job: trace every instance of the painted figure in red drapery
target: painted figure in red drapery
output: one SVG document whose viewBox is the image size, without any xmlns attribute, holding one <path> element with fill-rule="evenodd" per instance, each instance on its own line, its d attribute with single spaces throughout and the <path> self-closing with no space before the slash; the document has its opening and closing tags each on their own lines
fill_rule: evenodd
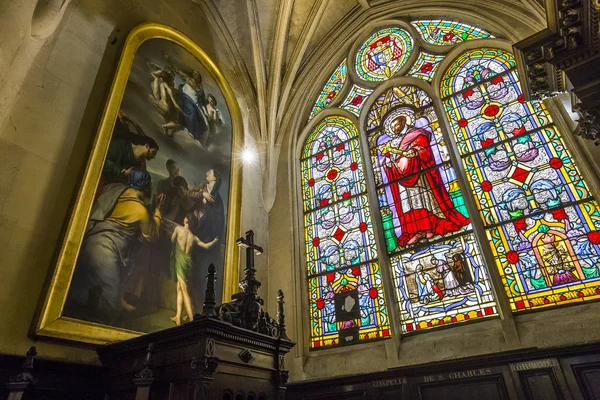
<svg viewBox="0 0 600 400">
<path fill-rule="evenodd" d="M 436 235 L 441 235 L 459 230 L 470 223 L 469 219 L 456 210 L 447 191 L 439 170 L 434 168 L 435 160 L 430 143 L 432 134 L 429 130 L 408 125 L 405 116 L 400 115 L 394 119 L 390 125 L 392 131 L 390 135 L 391 139 L 383 154 L 385 161 L 384 169 L 388 182 L 396 182 L 391 184 L 390 189 L 398 215 L 402 231 L 398 241 L 399 246 L 410 245 L 424 238 L 429 239 Z"/>
</svg>

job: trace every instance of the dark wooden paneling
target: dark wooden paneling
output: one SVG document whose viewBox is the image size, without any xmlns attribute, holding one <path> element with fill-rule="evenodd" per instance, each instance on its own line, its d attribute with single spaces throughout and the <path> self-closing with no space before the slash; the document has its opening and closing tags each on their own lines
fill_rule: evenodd
<svg viewBox="0 0 600 400">
<path fill-rule="evenodd" d="M 594 363 L 588 364 L 586 364 L 573 366 L 573 372 L 585 399 L 588 400 L 600 400 L 600 363 Z"/>
<path fill-rule="evenodd" d="M 439 383 L 419 386 L 419 400 L 425 400 L 507 400 L 509 399 L 502 375 L 484 379 Z"/>
<path fill-rule="evenodd" d="M 498 399 L 527 400 L 600 400 L 600 343 L 547 350 L 530 349 L 498 354 L 467 358 L 401 368 L 382 372 L 342 377 L 319 381 L 293 383 L 288 386 L 287 396 L 288 400 L 428 400 L 432 399 L 441 400 L 494 400 Z M 120 362 L 125 366 L 129 365 L 124 373 L 119 375 L 108 374 L 104 368 L 36 358 L 33 373 L 38 380 L 37 386 L 28 392 L 26 399 L 67 400 L 100 400 L 104 398 L 104 388 L 112 388 L 108 400 L 135 400 L 135 391 L 131 384 L 132 377 L 141 365 L 131 368 L 131 360 Z M 183 380 L 179 374 L 189 370 L 189 363 L 183 362 L 180 370 L 157 371 L 156 379 L 152 385 L 151 400 L 187 399 L 189 395 L 189 381 Z M 0 355 L 0 379 L 5 382 L 20 371 L 24 357 Z M 243 400 L 251 393 L 261 393 L 260 385 L 252 379 L 232 375 L 227 382 L 235 382 L 243 393 L 239 393 Z M 223 382 L 212 384 L 211 393 L 221 399 L 228 388 L 233 400 L 238 392 Z M 7 393 L 4 385 L 0 385 L 0 400 L 6 399 Z M 269 391 L 266 398 L 273 400 L 278 396 Z"/>
<path fill-rule="evenodd" d="M 288 395 L 289 400 L 330 399 L 345 398 L 344 393 L 366 390 L 367 399 L 436 400 L 587 400 L 600 400 L 600 343 L 551 349 L 529 349 L 406 367 L 382 372 L 334 378 L 327 380 L 289 384 Z"/>
<path fill-rule="evenodd" d="M 398 387 L 382 388 L 372 390 L 368 397 L 369 399 L 378 400 L 389 400 L 387 399 L 402 400 L 407 399 L 405 391 L 405 386 L 396 386 Z"/>
<path fill-rule="evenodd" d="M 174 381 L 176 382 L 171 382 L 168 400 L 186 400 L 188 397 L 188 381 Z"/>
<path fill-rule="evenodd" d="M 302 398 L 305 400 L 363 400 L 368 399 L 367 395 L 365 391 L 352 391 L 348 392 L 342 392 L 322 395 L 310 396 Z"/>
<path fill-rule="evenodd" d="M 525 372 L 520 373 L 520 381 L 525 393 L 527 400 L 564 400 L 559 386 L 552 369 L 548 369 L 548 370 Z"/>
<path fill-rule="evenodd" d="M 126 390 L 118 392 L 109 394 L 107 397 L 108 400 L 135 400 L 136 396 L 136 391 L 134 390 Z"/>
<path fill-rule="evenodd" d="M 101 367 L 40 358 L 35 358 L 32 374 L 38 383 L 26 392 L 25 399 L 72 400 L 103 400 L 102 379 L 105 370 Z M 7 399 L 8 393 L 5 383 L 11 378 L 15 376 L 21 371 L 25 356 L 6 355 L 0 354 L 0 399 Z"/>
</svg>

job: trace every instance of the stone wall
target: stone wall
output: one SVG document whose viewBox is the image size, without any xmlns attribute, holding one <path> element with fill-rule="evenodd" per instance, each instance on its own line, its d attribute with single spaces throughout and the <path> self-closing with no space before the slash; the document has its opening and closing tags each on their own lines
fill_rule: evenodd
<svg viewBox="0 0 600 400">
<path fill-rule="evenodd" d="M 0 268 L 2 275 L 0 282 L 0 313 L 4 321 L 0 326 L 0 353 L 24 354 L 32 343 L 28 334 L 47 275 L 52 266 L 54 253 L 60 243 L 61 230 L 81 178 L 122 46 L 128 32 L 139 23 L 156 22 L 172 26 L 188 35 L 203 48 L 223 72 L 240 99 L 240 107 L 245 110 L 240 88 L 223 46 L 215 42 L 210 25 L 198 5 L 188 0 L 158 1 L 150 6 L 144 0 L 84 0 L 71 2 L 56 29 L 45 39 L 46 32 L 38 26 L 33 28 L 39 39 L 33 39 L 31 25 L 37 1 L 9 0 L 0 13 L 0 35 L 3 39 L 0 45 L 0 184 Z M 266 212 L 261 208 L 259 167 L 245 166 L 244 171 L 243 203 L 241 229 L 255 229 L 258 242 L 266 246 Z M 94 362 L 97 356 L 92 348 L 79 345 L 40 340 L 35 344 L 43 357 L 64 358 L 74 361 Z M 259 271 L 267 271 L 265 257 L 256 259 Z M 243 123 L 248 126 L 245 114 Z"/>
</svg>

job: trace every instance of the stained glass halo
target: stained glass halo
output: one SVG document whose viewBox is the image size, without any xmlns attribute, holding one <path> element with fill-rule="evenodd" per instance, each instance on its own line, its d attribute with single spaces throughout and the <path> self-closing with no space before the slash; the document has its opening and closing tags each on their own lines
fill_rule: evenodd
<svg viewBox="0 0 600 400">
<path fill-rule="evenodd" d="M 420 51 L 415 29 L 407 22 L 396 20 L 391 20 L 368 25 L 367 27 L 355 42 L 350 51 L 348 58 L 348 74 L 353 82 L 367 88 L 374 89 L 382 83 L 396 76 L 400 76 L 406 73 L 414 63 Z"/>
<path fill-rule="evenodd" d="M 433 100 L 435 91 L 429 83 L 421 79 L 406 75 L 394 77 L 380 84 L 370 95 L 363 106 L 363 111 L 360 115 L 359 126 L 367 132 L 370 130 L 367 127 L 367 122 L 369 114 L 373 109 L 378 107 L 376 103 L 380 96 L 386 92 L 391 88 L 399 86 L 412 86 L 422 91 L 431 99 Z M 409 103 L 405 104 L 401 103 L 389 109 L 381 119 L 384 120 L 398 107 L 404 107 L 409 105 Z M 437 113 L 438 112 L 437 108 L 432 101 L 428 106 L 433 106 Z M 420 110 L 415 109 L 415 113 Z M 414 108 L 414 104 L 410 106 Z"/>
<path fill-rule="evenodd" d="M 409 105 L 401 105 L 396 107 L 386 114 L 383 119 L 383 123 L 384 131 L 391 135 L 392 130 L 391 125 L 394 120 L 399 117 L 404 119 L 407 126 L 413 126 L 416 119 L 416 113 L 414 107 Z"/>
</svg>

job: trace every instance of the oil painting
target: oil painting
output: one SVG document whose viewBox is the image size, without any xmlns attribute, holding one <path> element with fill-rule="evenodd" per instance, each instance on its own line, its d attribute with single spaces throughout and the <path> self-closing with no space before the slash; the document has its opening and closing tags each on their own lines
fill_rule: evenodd
<svg viewBox="0 0 600 400">
<path fill-rule="evenodd" d="M 102 151 L 103 162 L 96 172 L 95 188 L 90 176 L 93 165 L 88 168 L 84 185 L 92 186 L 93 194 L 89 199 L 85 223 L 80 223 L 78 256 L 58 260 L 57 275 L 61 268 L 71 270 L 71 279 L 61 296 L 64 301 L 59 319 L 78 322 L 82 326 L 103 326 L 108 339 L 112 329 L 125 333 L 153 332 L 190 321 L 202 306 L 208 267 L 211 263 L 217 267 L 216 298 L 223 297 L 224 279 L 238 274 L 225 270 L 225 263 L 234 264 L 232 245 L 227 233 L 234 233 L 239 220 L 238 202 L 234 199 L 238 183 L 234 157 L 238 110 L 228 85 L 204 53 L 195 52 L 188 39 L 177 41 L 183 34 L 158 25 L 156 37 L 144 37 L 135 50 L 125 47 L 119 69 L 128 68 L 127 79 L 121 88 L 115 80 L 98 139 L 93 153 Z M 80 194 L 74 213 L 83 208 Z M 68 235 L 73 229 L 78 216 L 73 215 Z M 50 285 L 50 295 L 57 288 Z"/>
</svg>

